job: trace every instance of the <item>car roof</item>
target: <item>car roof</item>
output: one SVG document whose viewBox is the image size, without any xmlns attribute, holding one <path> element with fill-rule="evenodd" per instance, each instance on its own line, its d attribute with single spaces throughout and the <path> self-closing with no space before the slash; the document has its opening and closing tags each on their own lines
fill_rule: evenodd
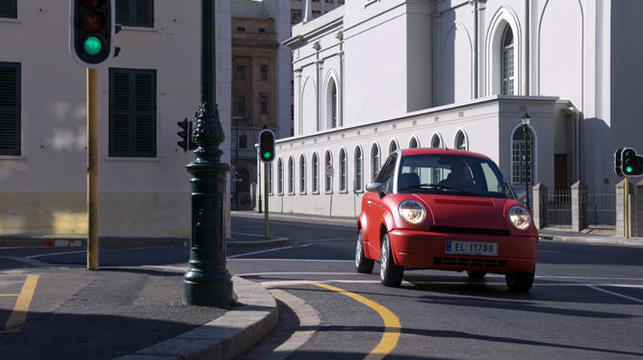
<svg viewBox="0 0 643 360">
<path fill-rule="evenodd" d="M 491 160 L 490 158 L 482 154 L 477 153 L 473 152 L 460 150 L 440 148 L 412 148 L 408 149 L 402 149 L 402 156 L 424 155 L 429 154 L 460 156 L 473 157 L 482 159 L 487 160 Z"/>
</svg>

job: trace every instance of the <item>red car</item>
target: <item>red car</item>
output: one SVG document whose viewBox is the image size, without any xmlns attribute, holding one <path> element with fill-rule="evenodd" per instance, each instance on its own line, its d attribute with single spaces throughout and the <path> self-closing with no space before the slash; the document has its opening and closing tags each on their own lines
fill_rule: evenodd
<svg viewBox="0 0 643 360">
<path fill-rule="evenodd" d="M 379 260 L 381 283 L 387 286 L 400 286 L 404 268 L 467 271 L 470 278 L 481 279 L 488 273 L 505 274 L 507 287 L 513 292 L 528 292 L 533 285 L 538 242 L 538 233 L 525 207 L 514 199 L 495 163 L 484 155 L 466 151 L 430 148 L 400 150 L 391 154 L 372 183 L 368 184 L 362 203 L 362 210 L 358 218 L 358 234 L 356 248 L 356 266 L 358 272 L 368 273 L 372 271 L 374 260 Z"/>
</svg>

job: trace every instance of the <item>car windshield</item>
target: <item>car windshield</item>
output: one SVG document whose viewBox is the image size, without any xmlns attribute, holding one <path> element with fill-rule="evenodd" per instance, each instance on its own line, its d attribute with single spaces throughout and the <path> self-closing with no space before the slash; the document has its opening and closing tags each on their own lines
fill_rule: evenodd
<svg viewBox="0 0 643 360">
<path fill-rule="evenodd" d="M 421 193 L 470 196 L 503 198 L 507 198 L 508 190 L 503 180 L 503 176 L 493 161 L 483 159 L 458 155 L 432 154 L 423 155 L 403 156 L 400 163 L 397 187 L 398 193 Z"/>
</svg>

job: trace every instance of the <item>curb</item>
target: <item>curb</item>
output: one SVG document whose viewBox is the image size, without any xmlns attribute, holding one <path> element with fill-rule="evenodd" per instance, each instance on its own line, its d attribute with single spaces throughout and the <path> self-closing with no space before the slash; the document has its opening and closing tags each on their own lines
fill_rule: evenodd
<svg viewBox="0 0 643 360">
<path fill-rule="evenodd" d="M 12 236 L 0 237 L 0 247 L 85 247 L 86 243 L 86 238 L 80 238 L 64 237 L 62 238 L 26 236 Z M 190 239 L 184 238 L 99 238 L 100 247 L 120 248 L 127 247 L 187 247 Z M 238 241 L 229 239 L 227 242 L 227 247 L 249 247 L 280 246 L 289 245 L 289 239 L 284 237 L 277 237 L 272 239 L 252 241 Z"/>
<path fill-rule="evenodd" d="M 565 236 L 546 234 L 540 234 L 539 239 L 542 241 L 548 241 L 565 243 L 588 244 L 593 245 L 618 246 L 622 246 L 643 247 L 643 241 L 638 240 L 610 237 L 595 237 L 569 236 Z"/>
<path fill-rule="evenodd" d="M 222 316 L 206 324 L 168 340 L 156 344 L 138 351 L 136 353 L 115 358 L 114 360 L 146 360 L 179 359 L 195 360 L 200 359 L 233 359 L 251 348 L 266 337 L 276 326 L 279 318 L 277 304 L 273 296 L 261 285 L 233 275 L 233 287 L 237 296 L 237 301 L 243 305 L 229 311 Z"/>
<path fill-rule="evenodd" d="M 275 220 L 280 220 L 294 222 L 306 222 L 327 223 L 325 224 L 331 223 L 339 225 L 349 225 L 356 228 L 357 218 L 343 218 L 309 215 L 276 213 L 270 212 L 269 214 L 269 218 Z M 264 214 L 252 211 L 232 211 L 230 215 L 237 217 L 241 217 L 257 219 L 264 219 Z"/>
<path fill-rule="evenodd" d="M 248 247 L 253 247 L 276 246 L 285 246 L 290 244 L 290 240 L 285 237 L 277 237 L 273 239 L 252 241 L 247 241 L 227 240 L 227 247 L 241 247 L 239 248 Z"/>
</svg>

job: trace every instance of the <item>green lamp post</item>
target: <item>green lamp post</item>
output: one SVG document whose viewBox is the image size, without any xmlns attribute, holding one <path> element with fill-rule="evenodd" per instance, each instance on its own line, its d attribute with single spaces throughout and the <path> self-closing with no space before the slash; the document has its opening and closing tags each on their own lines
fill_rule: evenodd
<svg viewBox="0 0 643 360">
<path fill-rule="evenodd" d="M 201 101 L 196 114 L 196 126 L 192 135 L 198 147 L 194 152 L 198 157 L 186 167 L 191 176 L 191 228 L 189 269 L 184 273 L 182 302 L 187 305 L 216 306 L 227 306 L 232 304 L 233 296 L 231 277 L 226 267 L 226 247 L 224 231 L 224 200 L 226 185 L 226 174 L 229 170 L 229 165 L 221 162 L 223 151 L 218 148 L 224 139 L 224 132 L 219 119 L 217 106 L 215 102 L 215 21 L 214 0 L 202 0 L 201 35 Z"/>
</svg>

